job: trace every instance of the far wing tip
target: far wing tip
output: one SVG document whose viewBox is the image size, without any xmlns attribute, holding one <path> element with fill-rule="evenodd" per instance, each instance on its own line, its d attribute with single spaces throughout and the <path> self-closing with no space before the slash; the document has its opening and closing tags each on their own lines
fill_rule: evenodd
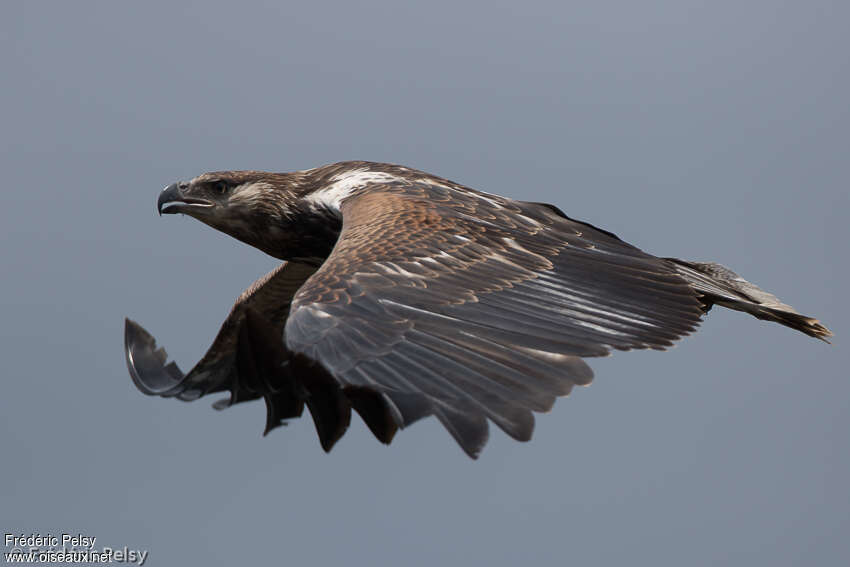
<svg viewBox="0 0 850 567">
<path fill-rule="evenodd" d="M 811 319 L 809 322 L 809 327 L 806 333 L 829 344 L 832 344 L 828 337 L 833 337 L 834 333 L 820 322 L 818 319 Z"/>
<path fill-rule="evenodd" d="M 129 318 L 125 318 L 125 333 L 124 342 L 125 358 L 128 370 L 134 383 L 139 390 L 148 395 L 171 396 L 179 393 L 179 387 L 184 375 L 173 361 L 166 365 L 167 354 L 164 348 L 157 348 L 156 339 L 140 325 Z"/>
</svg>

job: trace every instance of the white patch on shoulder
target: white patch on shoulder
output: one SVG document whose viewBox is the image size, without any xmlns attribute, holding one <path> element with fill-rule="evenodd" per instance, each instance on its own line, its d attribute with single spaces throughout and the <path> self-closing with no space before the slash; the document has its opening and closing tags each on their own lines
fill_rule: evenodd
<svg viewBox="0 0 850 567">
<path fill-rule="evenodd" d="M 336 174 L 328 185 L 306 197 L 306 200 L 316 206 L 321 206 L 339 212 L 342 201 L 349 197 L 357 190 L 373 183 L 387 183 L 407 181 L 403 178 L 389 173 L 364 170 L 358 170 Z"/>
</svg>

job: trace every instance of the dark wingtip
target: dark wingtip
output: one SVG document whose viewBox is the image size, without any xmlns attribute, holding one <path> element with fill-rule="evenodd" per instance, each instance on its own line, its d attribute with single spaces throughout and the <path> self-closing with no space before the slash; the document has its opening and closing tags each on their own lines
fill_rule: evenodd
<svg viewBox="0 0 850 567">
<path fill-rule="evenodd" d="M 179 393 L 183 374 L 174 362 L 166 364 L 167 354 L 163 348 L 157 348 L 156 342 L 153 336 L 137 323 L 125 317 L 124 349 L 127 367 L 133 382 L 139 390 L 148 395 L 171 396 Z"/>
<path fill-rule="evenodd" d="M 831 342 L 827 338 L 835 335 L 817 319 L 810 319 L 806 322 L 808 323 L 805 329 L 799 329 L 811 336 L 819 339 L 831 345 Z"/>
<path fill-rule="evenodd" d="M 772 308 L 765 307 L 760 310 L 756 309 L 753 313 L 757 318 L 777 322 L 783 325 L 830 344 L 828 337 L 832 337 L 834 334 L 817 319 L 784 309 Z"/>
</svg>

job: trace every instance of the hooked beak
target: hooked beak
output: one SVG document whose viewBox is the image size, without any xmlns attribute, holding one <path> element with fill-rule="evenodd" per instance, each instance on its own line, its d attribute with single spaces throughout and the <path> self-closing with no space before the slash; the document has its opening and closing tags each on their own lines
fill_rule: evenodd
<svg viewBox="0 0 850 567">
<path fill-rule="evenodd" d="M 157 203 L 157 208 L 160 215 L 165 214 L 185 213 L 189 214 L 200 209 L 212 208 L 213 203 L 207 200 L 187 197 L 184 195 L 183 190 L 187 185 L 183 183 L 173 183 L 165 188 L 159 195 Z"/>
</svg>

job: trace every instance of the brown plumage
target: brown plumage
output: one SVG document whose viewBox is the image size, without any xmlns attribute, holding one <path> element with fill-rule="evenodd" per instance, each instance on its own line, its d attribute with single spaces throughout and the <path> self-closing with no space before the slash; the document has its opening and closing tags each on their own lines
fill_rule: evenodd
<svg viewBox="0 0 850 567">
<path fill-rule="evenodd" d="M 804 316 L 720 265 L 652 257 L 605 231 L 569 218 L 553 205 L 523 202 L 475 191 L 442 178 L 400 166 L 362 162 L 344 162 L 310 170 L 281 174 L 250 171 L 206 173 L 186 183 L 170 185 L 159 197 L 160 213 L 185 213 L 287 262 L 254 284 L 238 300 L 207 354 L 185 377 L 145 330 L 128 319 L 124 336 L 128 368 L 137 386 L 145 393 L 190 400 L 209 393 L 229 390 L 232 396 L 215 407 L 263 397 L 268 405 L 266 432 L 310 408 L 323 448 L 328 451 L 347 429 L 352 408 L 358 412 L 378 439 L 389 444 L 397 429 L 434 414 L 470 456 L 476 457 L 487 441 L 489 419 L 515 439 L 529 440 L 534 426 L 533 412 L 549 411 L 555 399 L 592 380 L 592 372 L 582 359 L 634 348 L 664 349 L 695 329 L 704 313 L 715 304 L 751 313 L 825 340 L 831 333 L 816 320 Z"/>
</svg>

